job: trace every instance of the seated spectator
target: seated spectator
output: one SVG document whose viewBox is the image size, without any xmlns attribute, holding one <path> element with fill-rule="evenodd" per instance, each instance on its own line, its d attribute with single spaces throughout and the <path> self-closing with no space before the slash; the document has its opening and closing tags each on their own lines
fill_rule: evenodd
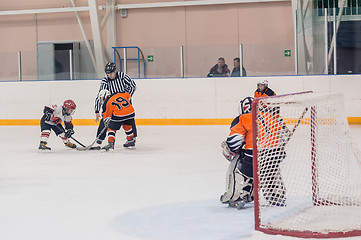
<svg viewBox="0 0 361 240">
<path fill-rule="evenodd" d="M 225 65 L 225 59 L 222 57 L 220 57 L 217 64 L 211 68 L 207 76 L 208 77 L 226 77 L 230 76 L 230 71 L 227 65 L 226 63 Z"/>
<path fill-rule="evenodd" d="M 239 59 L 238 57 L 233 60 L 234 67 L 232 71 L 231 77 L 239 77 L 240 75 L 240 57 Z M 242 76 L 246 76 L 247 74 L 245 69 L 242 65 Z"/>
</svg>

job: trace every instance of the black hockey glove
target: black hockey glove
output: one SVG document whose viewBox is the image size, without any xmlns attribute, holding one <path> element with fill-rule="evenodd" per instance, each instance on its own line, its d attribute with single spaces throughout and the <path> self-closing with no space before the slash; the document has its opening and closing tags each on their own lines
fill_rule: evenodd
<svg viewBox="0 0 361 240">
<path fill-rule="evenodd" d="M 45 107 L 43 111 L 44 115 L 44 120 L 48 122 L 49 121 L 51 121 L 51 117 L 54 111 L 54 110 L 47 107 Z"/>
<path fill-rule="evenodd" d="M 45 112 L 44 116 L 44 120 L 47 122 L 51 121 L 51 119 L 52 113 L 50 112 Z"/>
<path fill-rule="evenodd" d="M 74 130 L 72 129 L 67 129 L 65 132 L 65 136 L 66 138 L 70 138 L 74 133 Z"/>
<path fill-rule="evenodd" d="M 111 118 L 112 117 L 108 117 L 104 119 L 103 120 L 104 123 L 107 127 L 109 125 Z"/>
</svg>

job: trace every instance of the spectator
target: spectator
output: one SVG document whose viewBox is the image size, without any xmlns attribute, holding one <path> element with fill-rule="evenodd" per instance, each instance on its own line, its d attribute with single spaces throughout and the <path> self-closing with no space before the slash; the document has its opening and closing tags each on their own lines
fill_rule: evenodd
<svg viewBox="0 0 361 240">
<path fill-rule="evenodd" d="M 207 75 L 207 77 L 226 77 L 230 76 L 230 71 L 227 65 L 226 63 L 225 65 L 225 59 L 223 57 L 219 57 L 221 58 L 218 58 L 218 63 L 214 66 L 212 67 Z"/>
<path fill-rule="evenodd" d="M 232 69 L 231 77 L 239 77 L 240 75 L 240 58 L 236 57 L 238 58 L 234 58 L 233 62 L 234 66 L 233 71 Z M 247 74 L 245 69 L 242 65 L 242 76 L 246 76 Z"/>
</svg>

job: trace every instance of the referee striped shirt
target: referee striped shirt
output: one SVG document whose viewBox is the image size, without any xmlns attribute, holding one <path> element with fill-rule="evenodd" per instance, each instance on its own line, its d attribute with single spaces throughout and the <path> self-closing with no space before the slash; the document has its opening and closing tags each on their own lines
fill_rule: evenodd
<svg viewBox="0 0 361 240">
<path fill-rule="evenodd" d="M 115 94 L 116 93 L 127 92 L 132 96 L 134 93 L 136 89 L 136 83 L 126 74 L 122 72 L 117 72 L 116 75 L 115 79 L 111 79 L 110 80 L 108 76 L 105 76 L 104 80 L 103 78 L 100 85 L 99 91 L 105 89 L 109 90 L 111 95 Z M 99 112 L 101 108 L 101 104 L 97 97 L 95 100 L 95 113 L 99 113 Z"/>
</svg>

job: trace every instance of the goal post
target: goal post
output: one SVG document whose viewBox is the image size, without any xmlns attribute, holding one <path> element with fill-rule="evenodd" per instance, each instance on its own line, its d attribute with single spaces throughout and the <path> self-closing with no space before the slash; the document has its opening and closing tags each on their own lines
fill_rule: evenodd
<svg viewBox="0 0 361 240">
<path fill-rule="evenodd" d="M 361 235 L 361 154 L 351 136 L 344 110 L 343 95 L 335 93 L 324 93 L 303 92 L 255 99 L 252 104 L 254 195 L 255 229 L 266 233 L 308 238 L 320 238 L 357 236 Z"/>
</svg>

